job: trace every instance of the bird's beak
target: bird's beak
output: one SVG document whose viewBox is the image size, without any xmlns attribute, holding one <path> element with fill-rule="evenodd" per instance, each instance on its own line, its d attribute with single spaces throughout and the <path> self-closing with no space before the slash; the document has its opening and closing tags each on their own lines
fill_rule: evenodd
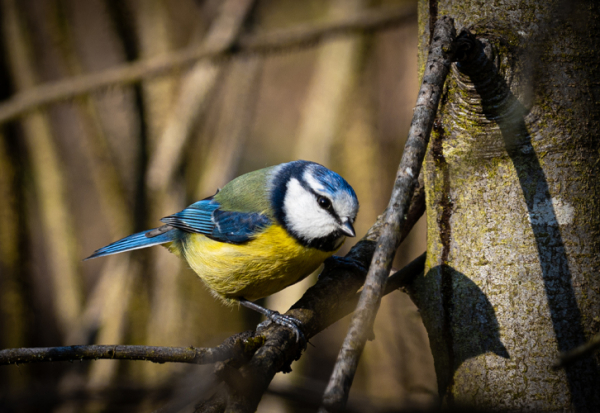
<svg viewBox="0 0 600 413">
<path fill-rule="evenodd" d="M 355 231 L 351 223 L 348 219 L 345 219 L 342 223 L 340 230 L 345 234 L 350 237 L 355 237 Z"/>
</svg>

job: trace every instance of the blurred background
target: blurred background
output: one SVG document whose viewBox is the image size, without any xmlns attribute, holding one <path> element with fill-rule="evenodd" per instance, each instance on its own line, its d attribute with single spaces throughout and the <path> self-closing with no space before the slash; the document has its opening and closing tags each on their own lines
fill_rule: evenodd
<svg viewBox="0 0 600 413">
<path fill-rule="evenodd" d="M 215 346 L 232 334 L 255 327 L 262 320 L 250 310 L 224 307 L 207 293 L 199 278 L 172 254 L 159 247 L 83 262 L 94 250 L 131 233 L 160 225 L 159 219 L 213 193 L 232 178 L 252 170 L 297 159 L 316 161 L 343 175 L 357 191 L 361 206 L 356 228 L 360 239 L 386 206 L 407 133 L 418 88 L 416 0 L 85 0 L 1 0 L 0 101 L 0 348 L 37 347 L 83 344 L 142 344 L 160 346 Z M 0 367 L 0 412 L 35 411 L 78 412 L 178 410 L 210 370 L 204 367 L 140 362 L 97 361 Z M 406 295 L 398 291 L 384 298 L 375 326 L 375 340 L 367 343 L 348 406 L 356 411 L 398 411 L 430 408 L 438 393 L 428 340 L 418 313 Z M 292 365 L 292 374 L 278 374 L 258 410 L 262 412 L 314 411 L 329 377 L 348 324 L 348 316 L 313 339 L 302 359 Z M 301 46 L 252 52 L 231 46 L 240 38 L 327 25 L 373 11 L 405 10 L 406 18 L 375 30 L 340 33 Z M 425 251 L 425 223 L 421 220 L 399 251 L 394 267 L 399 268 Z M 315 280 L 315 276 L 264 300 L 266 307 L 285 312 Z M 180 50 L 202 49 L 227 51 L 216 60 L 199 60 L 185 66 L 173 64 Z M 103 87 L 94 87 L 90 73 L 103 78 Z M 151 63 L 167 65 L 160 73 L 151 70 Z M 141 71 L 127 78 L 132 62 Z M 351 239 L 338 254 L 343 255 L 356 240 Z M 79 86 L 90 93 L 70 93 Z M 19 105 L 29 99 L 26 112 Z"/>
</svg>

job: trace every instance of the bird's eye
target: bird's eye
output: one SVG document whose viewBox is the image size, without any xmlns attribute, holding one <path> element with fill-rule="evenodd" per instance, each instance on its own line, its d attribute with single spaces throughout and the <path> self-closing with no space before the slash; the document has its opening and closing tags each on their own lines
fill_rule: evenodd
<svg viewBox="0 0 600 413">
<path fill-rule="evenodd" d="M 318 203 L 321 208 L 326 209 L 326 210 L 331 208 L 331 202 L 328 198 L 321 196 L 319 196 L 317 200 Z"/>
</svg>

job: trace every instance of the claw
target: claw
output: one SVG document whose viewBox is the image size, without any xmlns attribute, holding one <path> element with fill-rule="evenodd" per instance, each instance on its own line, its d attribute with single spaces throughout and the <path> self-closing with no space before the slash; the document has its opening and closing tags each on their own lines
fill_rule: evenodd
<svg viewBox="0 0 600 413">
<path fill-rule="evenodd" d="M 267 317 L 267 320 L 259 324 L 257 328 L 260 329 L 267 327 L 272 322 L 290 329 L 295 333 L 297 343 L 301 341 L 303 342 L 303 348 L 306 349 L 307 341 L 304 334 L 301 329 L 302 327 L 302 322 L 291 316 L 280 314 L 279 312 L 267 309 L 244 299 L 240 299 L 240 304 L 246 307 L 254 310 L 262 314 Z"/>
<path fill-rule="evenodd" d="M 302 327 L 302 322 L 295 318 L 291 316 L 283 315 L 276 311 L 269 310 L 269 313 L 265 315 L 269 318 L 257 325 L 257 329 L 263 329 L 267 327 L 273 323 L 286 327 L 292 330 L 296 337 L 296 342 L 302 341 L 306 344 L 306 339 L 304 334 L 301 329 Z"/>
</svg>

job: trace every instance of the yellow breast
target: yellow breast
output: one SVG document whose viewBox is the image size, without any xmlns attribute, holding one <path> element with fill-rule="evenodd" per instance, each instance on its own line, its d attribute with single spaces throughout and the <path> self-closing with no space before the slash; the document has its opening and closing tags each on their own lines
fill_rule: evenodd
<svg viewBox="0 0 600 413">
<path fill-rule="evenodd" d="M 186 259 L 190 266 L 214 293 L 225 301 L 231 303 L 236 298 L 244 298 L 251 301 L 273 294 L 301 280 L 318 268 L 321 263 L 336 251 L 326 252 L 302 246 L 280 226 L 272 225 L 249 242 L 240 245 L 230 244 L 215 241 L 201 234 L 189 234 L 183 241 L 173 244 L 171 249 Z"/>
</svg>

